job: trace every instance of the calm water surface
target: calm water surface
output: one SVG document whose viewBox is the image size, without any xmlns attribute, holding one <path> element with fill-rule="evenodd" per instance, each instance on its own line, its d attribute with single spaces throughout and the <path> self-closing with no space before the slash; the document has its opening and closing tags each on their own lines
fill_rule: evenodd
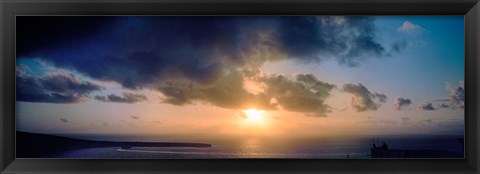
<svg viewBox="0 0 480 174">
<path fill-rule="evenodd" d="M 57 154 L 53 157 L 64 158 L 166 158 L 170 159 L 175 158 L 193 158 L 197 159 L 224 158 L 348 158 L 369 158 L 370 151 L 369 147 L 372 143 L 372 137 L 348 138 L 292 138 L 286 139 L 248 138 L 237 140 L 225 138 L 221 139 L 209 138 L 202 137 L 194 138 L 189 137 L 189 141 L 185 141 L 183 142 L 196 142 L 209 143 L 214 146 L 210 148 L 169 147 L 134 147 L 130 149 L 122 149 L 118 147 L 94 148 L 83 149 L 70 151 L 61 154 Z M 442 150 L 456 152 L 463 152 L 462 146 L 457 139 L 463 136 L 441 135 L 437 136 L 388 136 L 380 137 L 380 141 L 386 141 L 390 149 Z M 182 141 L 182 137 L 162 136 L 126 136 L 98 135 L 94 136 L 90 135 L 68 135 L 71 137 L 94 140 L 125 141 Z"/>
</svg>

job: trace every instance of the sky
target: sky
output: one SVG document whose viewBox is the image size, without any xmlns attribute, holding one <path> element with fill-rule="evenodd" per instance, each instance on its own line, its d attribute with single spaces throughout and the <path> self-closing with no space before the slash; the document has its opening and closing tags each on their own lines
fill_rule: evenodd
<svg viewBox="0 0 480 174">
<path fill-rule="evenodd" d="M 221 136 L 270 136 L 274 137 L 405 134 L 448 134 L 463 135 L 464 121 L 464 16 L 62 16 L 17 16 L 16 21 L 16 108 L 17 130 L 40 133 L 137 134 L 175 134 Z"/>
</svg>

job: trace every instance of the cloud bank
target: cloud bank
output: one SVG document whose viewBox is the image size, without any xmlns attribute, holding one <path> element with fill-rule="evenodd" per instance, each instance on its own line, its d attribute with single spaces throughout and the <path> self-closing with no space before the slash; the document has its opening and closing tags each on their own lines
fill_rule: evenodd
<svg viewBox="0 0 480 174">
<path fill-rule="evenodd" d="M 18 18 L 19 35 L 33 36 L 28 38 L 18 37 L 19 56 L 28 57 L 37 57 L 58 67 L 72 70 L 95 80 L 116 82 L 124 88 L 132 90 L 148 89 L 160 92 L 162 96 L 162 103 L 181 105 L 204 103 L 224 108 L 235 109 L 257 108 L 267 110 L 283 109 L 312 116 L 324 116 L 330 112 L 330 106 L 324 103 L 335 85 L 320 80 L 311 74 L 298 74 L 292 80 L 283 75 L 275 74 L 264 75 L 259 69 L 264 63 L 285 60 L 291 60 L 302 63 L 321 62 L 325 60 L 332 59 L 347 67 L 359 66 L 365 61 L 374 57 L 380 58 L 386 56 L 385 47 L 377 39 L 374 17 L 358 16 L 310 16 L 256 17 L 241 16 L 221 17 L 192 16 L 172 17 L 101 17 L 90 21 L 88 17 L 76 17 L 78 23 L 65 21 L 65 18 Z M 343 86 L 343 90 L 353 95 L 352 106 L 358 111 L 375 110 L 388 99 L 385 94 L 371 93 L 361 84 L 348 84 Z M 125 93 L 121 96 L 113 94 L 104 96 L 98 95 L 93 99 L 104 102 L 133 103 L 147 100 L 145 96 Z M 42 101 L 56 101 L 66 103 L 78 102 L 80 98 L 99 88 L 91 86 L 85 90 L 67 96 L 76 96 L 71 99 L 45 99 Z M 70 25 L 42 25 L 34 29 L 26 27 L 40 22 L 53 24 L 62 20 Z M 243 88 L 248 80 L 257 85 L 259 92 L 253 92 Z M 394 46 L 398 51 L 404 46 L 400 44 Z M 38 46 L 29 45 L 36 43 L 49 43 Z M 33 102 L 42 100 L 28 99 Z"/>
<path fill-rule="evenodd" d="M 237 68 L 279 59 L 293 59 L 306 62 L 322 60 L 332 58 L 348 66 L 355 66 L 372 56 L 381 56 L 385 53 L 383 46 L 375 40 L 375 28 L 372 17 L 306 17 L 124 17 L 112 18 L 102 30 L 90 33 L 90 37 L 78 42 L 62 46 L 40 49 L 30 49 L 20 53 L 26 56 L 39 56 L 52 62 L 57 66 L 72 68 L 93 78 L 103 80 L 113 80 L 128 88 L 135 89 L 155 85 L 159 79 L 182 77 L 199 84 L 211 84 L 221 76 L 225 69 Z M 275 57 L 269 53 L 278 53 Z M 19 19 L 19 24 L 24 20 Z"/>
<path fill-rule="evenodd" d="M 89 82 L 82 81 L 78 79 L 72 74 L 58 73 L 50 73 L 43 76 L 30 76 L 17 70 L 17 76 L 16 80 L 17 86 L 16 100 L 26 102 L 54 103 L 77 103 L 85 99 L 86 99 L 87 95 L 94 91 L 102 89 L 102 87 Z"/>
</svg>

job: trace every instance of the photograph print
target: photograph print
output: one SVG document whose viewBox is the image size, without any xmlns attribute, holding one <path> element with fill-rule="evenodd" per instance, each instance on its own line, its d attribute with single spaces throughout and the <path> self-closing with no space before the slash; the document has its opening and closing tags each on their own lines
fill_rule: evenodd
<svg viewBox="0 0 480 174">
<path fill-rule="evenodd" d="M 464 16 L 16 16 L 16 158 L 187 159 L 228 159 L 251 158 L 296 159 L 399 158 L 464 158 L 465 99 Z"/>
</svg>

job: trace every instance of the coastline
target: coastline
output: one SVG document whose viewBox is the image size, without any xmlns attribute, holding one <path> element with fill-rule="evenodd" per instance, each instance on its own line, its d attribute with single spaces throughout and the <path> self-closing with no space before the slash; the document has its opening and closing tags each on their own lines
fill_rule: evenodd
<svg viewBox="0 0 480 174">
<path fill-rule="evenodd" d="M 53 156 L 57 154 L 71 150 L 75 150 L 88 148 L 107 147 L 184 147 L 207 148 L 212 147 L 212 144 L 202 143 L 180 142 L 127 142 L 105 141 L 99 141 L 79 139 L 59 136 L 24 132 L 16 131 L 16 158 L 44 158 Z"/>
</svg>

